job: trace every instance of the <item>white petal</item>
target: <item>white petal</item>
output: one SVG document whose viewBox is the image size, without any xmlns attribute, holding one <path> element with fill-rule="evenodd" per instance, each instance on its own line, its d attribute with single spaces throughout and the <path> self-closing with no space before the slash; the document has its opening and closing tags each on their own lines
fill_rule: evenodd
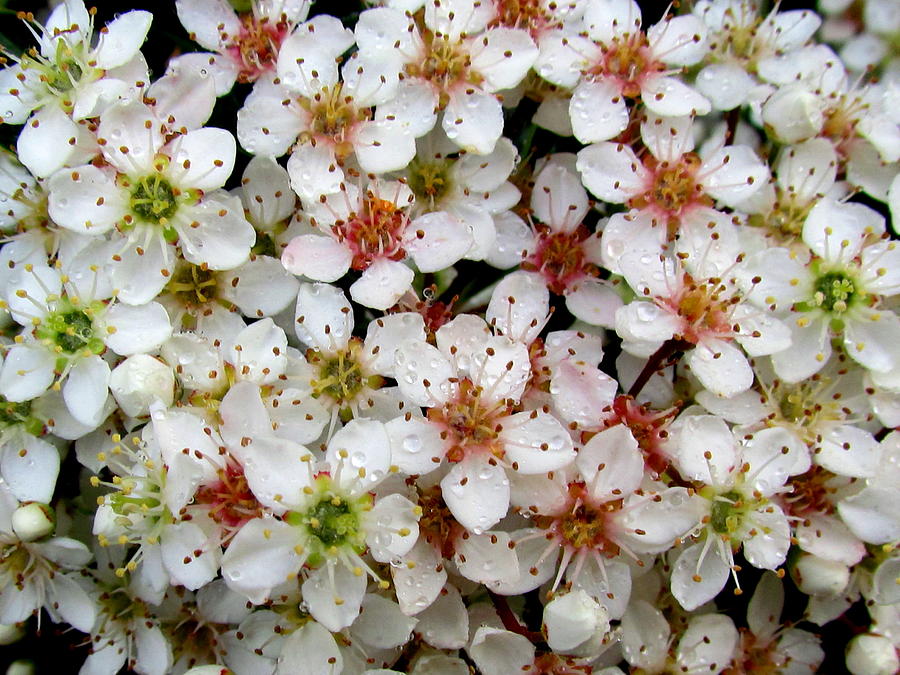
<svg viewBox="0 0 900 675">
<path fill-rule="evenodd" d="M 287 362 L 287 339 L 283 329 L 275 324 L 271 318 L 266 318 L 252 324 L 234 336 L 234 345 L 228 348 L 225 359 L 236 367 L 237 377 L 261 384 L 273 384 L 285 370 Z"/>
<path fill-rule="evenodd" d="M 672 593 L 684 609 L 691 611 L 715 597 L 725 585 L 729 574 L 729 565 L 718 555 L 718 547 L 714 545 L 710 546 L 701 565 L 699 560 L 704 548 L 703 542 L 691 545 L 683 550 L 675 563 L 671 579 L 671 587 Z"/>
<path fill-rule="evenodd" d="M 346 488 L 353 486 L 354 492 L 361 492 L 372 488 L 383 480 L 389 472 L 391 456 L 390 439 L 383 423 L 375 420 L 353 419 L 333 435 L 326 453 L 326 458 L 333 470 L 341 461 L 340 456 L 345 453 L 344 469 L 341 473 L 341 484 Z"/>
<path fill-rule="evenodd" d="M 176 8 L 179 19 L 186 30 L 191 34 L 191 38 L 206 49 L 217 51 L 225 47 L 225 41 L 221 34 L 234 35 L 240 35 L 242 28 L 240 21 L 235 12 L 225 0 L 176 0 Z"/>
<path fill-rule="evenodd" d="M 612 143 L 596 143 L 581 150 L 578 154 L 577 167 L 587 188 L 600 199 L 615 203 L 622 203 L 642 192 L 648 177 L 647 171 L 630 146 Z"/>
<path fill-rule="evenodd" d="M 219 547 L 209 541 L 205 532 L 195 522 L 181 522 L 165 527 L 161 549 L 164 563 L 171 575 L 174 583 L 184 586 L 190 590 L 197 590 L 213 580 L 218 573 L 221 554 Z M 201 551 L 200 556 L 194 556 L 197 550 Z"/>
<path fill-rule="evenodd" d="M 16 147 L 19 161 L 35 176 L 39 178 L 48 177 L 67 163 L 77 143 L 69 143 L 81 139 L 78 127 L 71 119 L 56 106 L 48 106 L 35 113 L 24 126 L 19 134 Z M 53 148 L 52 153 L 47 150 Z"/>
<path fill-rule="evenodd" d="M 855 426 L 843 424 L 829 429 L 824 435 L 815 458 L 816 463 L 837 474 L 854 477 L 872 477 L 877 474 L 881 455 L 881 447 L 872 434 Z"/>
<path fill-rule="evenodd" d="M 80 234 L 98 235 L 108 231 L 126 214 L 127 204 L 121 189 L 115 183 L 115 174 L 87 164 L 72 170 L 66 170 L 56 173 L 49 181 L 49 193 L 48 212 L 55 223 Z"/>
<path fill-rule="evenodd" d="M 392 455 L 392 463 L 398 466 L 401 471 L 408 475 L 424 475 L 439 467 L 442 459 L 445 455 L 449 445 L 441 436 L 441 430 L 439 426 L 430 423 L 423 418 L 411 415 L 408 419 L 403 415 L 386 423 L 386 429 L 391 439 Z"/>
<path fill-rule="evenodd" d="M 64 621 L 80 631 L 87 633 L 93 629 L 97 611 L 95 600 L 91 598 L 79 584 L 65 574 L 57 574 L 52 583 L 52 590 L 53 610 Z"/>
<path fill-rule="evenodd" d="M 353 319 L 349 304 L 341 289 L 322 283 L 301 285 L 297 298 L 295 330 L 299 339 L 308 345 L 329 355 L 337 350 L 345 348 L 353 330 Z"/>
<path fill-rule="evenodd" d="M 293 239 L 283 251 L 281 260 L 285 268 L 293 274 L 305 276 L 315 281 L 332 282 L 341 278 L 348 270 L 353 257 L 351 251 L 345 246 L 332 237 L 313 234 L 304 234 Z"/>
<path fill-rule="evenodd" d="M 609 615 L 604 607 L 582 590 L 575 590 L 563 595 L 557 596 L 544 606 L 543 622 L 546 627 L 548 645 L 555 651 L 571 651 L 594 636 L 603 635 L 609 630 Z"/>
<path fill-rule="evenodd" d="M 278 672 L 290 672 L 299 675 L 320 675 L 324 673 L 341 673 L 343 669 L 343 658 L 330 631 L 315 621 L 309 621 L 292 633 L 284 640 L 282 648 L 278 658 Z"/>
<path fill-rule="evenodd" d="M 809 317 L 804 316 L 805 323 L 801 326 L 798 320 L 789 319 L 792 335 L 792 343 L 789 348 L 773 355 L 772 362 L 774 368 L 779 377 L 790 383 L 798 382 L 811 376 L 820 370 L 828 360 L 832 352 L 829 336 L 829 325 L 826 317 L 814 317 L 810 322 Z"/>
<path fill-rule="evenodd" d="M 510 487 L 504 469 L 496 464 L 491 465 L 487 457 L 477 456 L 467 458 L 454 466 L 441 482 L 441 487 L 444 500 L 454 517 L 466 528 L 477 534 L 485 531 L 505 516 L 509 507 Z"/>
<path fill-rule="evenodd" d="M 231 133 L 223 129 L 204 127 L 180 136 L 166 146 L 163 150 L 172 160 L 166 171 L 174 184 L 206 191 L 210 191 L 223 186 L 233 170 L 236 153 L 236 142 Z"/>
<path fill-rule="evenodd" d="M 691 675 L 719 672 L 730 663 L 739 640 L 739 635 L 732 620 L 727 616 L 713 613 L 696 615 L 691 619 L 680 640 L 677 652 L 678 669 Z"/>
<path fill-rule="evenodd" d="M 447 579 L 447 573 L 440 553 L 422 536 L 404 559 L 404 564 L 398 567 L 391 567 L 397 598 L 402 611 L 408 615 L 414 615 L 424 610 L 432 604 L 440 594 Z"/>
<path fill-rule="evenodd" d="M 367 541 L 370 553 L 374 559 L 380 562 L 390 562 L 408 554 L 416 542 L 419 534 L 417 508 L 412 502 L 402 495 L 396 493 L 387 495 L 378 500 L 363 525 L 367 531 Z"/>
<path fill-rule="evenodd" d="M 179 228 L 179 242 L 184 258 L 196 265 L 205 265 L 212 270 L 222 270 L 233 269 L 247 260 L 256 237 L 256 233 L 244 216 L 242 205 L 237 197 L 209 196 L 184 214 L 193 221 L 188 226 Z"/>
<path fill-rule="evenodd" d="M 0 472 L 8 485 L 10 492 L 21 502 L 33 501 L 48 504 L 52 499 L 59 471 L 60 463 L 59 451 L 52 445 L 29 434 L 21 433 L 18 438 L 9 440 L 0 457 Z"/>
<path fill-rule="evenodd" d="M 733 436 L 723 419 L 709 415 L 694 415 L 686 418 L 680 434 L 677 463 L 682 474 L 691 478 L 708 484 L 723 485 L 737 464 L 738 456 Z"/>
<path fill-rule="evenodd" d="M 647 78 L 641 88 L 641 98 L 648 109 L 657 114 L 668 117 L 690 115 L 707 115 L 711 109 L 710 102 L 694 89 L 675 77 L 662 76 Z"/>
<path fill-rule="evenodd" d="M 8 401 L 19 402 L 35 398 L 47 390 L 54 381 L 55 356 L 52 352 L 40 346 L 20 345 L 14 345 L 7 353 L 0 372 L 0 392 Z"/>
<path fill-rule="evenodd" d="M 122 304 L 114 304 L 102 318 L 102 324 L 113 331 L 104 339 L 107 346 L 118 354 L 124 356 L 155 351 L 171 336 L 172 330 L 168 315 L 162 305 L 156 302 L 152 302 L 145 305 L 133 306 Z"/>
<path fill-rule="evenodd" d="M 502 443 L 505 454 L 504 458 L 511 463 L 514 469 L 524 474 L 537 474 L 557 470 L 568 464 L 575 456 L 574 446 L 568 432 L 554 416 L 535 410 L 533 413 L 523 412 L 503 418 L 499 439 Z"/>
<path fill-rule="evenodd" d="M 575 464 L 584 480 L 591 498 L 599 502 L 604 502 L 626 496 L 638 487 L 643 476 L 644 461 L 636 440 L 627 426 L 619 424 L 604 430 L 592 437 L 578 453 Z"/>
<path fill-rule="evenodd" d="M 426 643 L 439 649 L 460 649 L 467 643 L 469 635 L 469 615 L 458 590 L 452 585 L 447 585 L 431 606 L 418 615 L 419 621 L 416 631 Z M 418 673 L 418 667 L 414 672 Z"/>
<path fill-rule="evenodd" d="M 385 311 L 397 303 L 401 296 L 410 289 L 415 275 L 412 269 L 402 262 L 382 259 L 377 259 L 363 273 L 361 277 L 350 286 L 350 297 L 356 302 L 364 306 L 381 311 Z"/>
<path fill-rule="evenodd" d="M 554 231 L 571 232 L 580 224 L 588 210 L 588 197 L 578 177 L 561 164 L 549 163 L 536 177 L 532 195 L 531 206 L 540 221 L 553 226 Z"/>
<path fill-rule="evenodd" d="M 101 33 L 100 39 L 93 56 L 98 69 L 108 70 L 124 64 L 128 61 L 137 53 L 149 30 L 153 17 L 151 13 L 146 11 L 131 11 L 117 17 L 107 25 Z"/>
<path fill-rule="evenodd" d="M 456 541 L 454 560 L 461 575 L 478 583 L 489 583 L 501 580 L 513 580 L 519 575 L 519 564 L 514 550 L 510 546 L 510 537 L 508 533 L 500 531 L 482 534 L 467 534 Z"/>
<path fill-rule="evenodd" d="M 890 311 L 874 311 L 861 308 L 846 320 L 844 330 L 844 347 L 849 356 L 868 369 L 879 372 L 888 372 L 900 365 L 900 345 L 895 338 L 900 332 L 900 317 Z"/>
<path fill-rule="evenodd" d="M 586 4 L 584 19 L 590 37 L 597 42 L 608 43 L 621 36 L 628 34 L 632 34 L 641 27 L 642 17 L 640 6 L 632 0 L 625 1 L 609 0 L 600 0 Z"/>
<path fill-rule="evenodd" d="M 368 645 L 381 649 L 389 649 L 402 646 L 410 639 L 412 630 L 417 624 L 416 620 L 403 615 L 395 602 L 374 594 L 368 594 L 363 601 L 360 616 L 354 623 L 354 635 Z"/>
<path fill-rule="evenodd" d="M 423 316 L 417 312 L 400 312 L 384 316 L 369 323 L 364 344 L 367 357 L 373 371 L 393 377 L 394 373 L 394 356 L 399 345 L 409 340 L 425 341 L 426 337 Z"/>
<path fill-rule="evenodd" d="M 434 406 L 449 400 L 455 387 L 448 381 L 457 375 L 456 370 L 438 349 L 423 341 L 411 340 L 400 345 L 396 351 L 394 361 L 394 372 L 400 389 L 404 396 L 417 405 Z"/>
<path fill-rule="evenodd" d="M 720 110 L 731 110 L 741 105 L 745 102 L 752 87 L 756 84 L 752 77 L 739 64 L 715 63 L 706 66 L 698 73 L 695 84 L 698 91 L 711 102 L 713 108 Z"/>
<path fill-rule="evenodd" d="M 810 212 L 804 224 L 802 233 L 803 241 L 819 256 L 830 262 L 849 261 L 860 253 L 864 239 L 870 234 L 879 235 L 885 231 L 884 217 L 861 203 L 842 203 L 829 199 L 823 199 L 817 203 Z"/>
<path fill-rule="evenodd" d="M 501 105 L 493 95 L 475 90 L 471 93 L 461 92 L 452 95 L 444 113 L 442 124 L 447 137 L 462 149 L 476 154 L 483 155 L 490 153 L 501 135 L 503 127 L 503 118 Z"/>
<path fill-rule="evenodd" d="M 99 356 L 93 355 L 81 360 L 70 370 L 62 391 L 67 407 L 77 421 L 89 426 L 97 426 L 102 420 L 104 412 L 104 405 L 109 394 L 108 387 L 110 375 L 110 369 L 107 363 Z"/>
<path fill-rule="evenodd" d="M 699 18 L 691 14 L 686 14 L 681 16 L 667 17 L 647 30 L 647 35 L 652 51 L 659 59 L 668 64 L 682 66 L 696 65 L 708 52 L 707 39 L 707 27 Z"/>
<path fill-rule="evenodd" d="M 629 113 L 620 89 L 610 80 L 584 80 L 576 87 L 569 104 L 569 112 L 573 133 L 578 140 L 585 144 L 606 141 L 623 131 L 628 125 Z"/>
<path fill-rule="evenodd" d="M 790 529 L 786 516 L 778 506 L 771 505 L 762 510 L 754 512 L 746 519 L 745 526 L 752 526 L 751 532 L 744 542 L 743 549 L 744 555 L 748 562 L 758 568 L 774 570 L 784 563 L 790 544 Z"/>
<path fill-rule="evenodd" d="M 733 343 L 718 339 L 707 339 L 698 344 L 687 356 L 687 362 L 692 371 L 706 388 L 719 396 L 731 396 L 747 390 L 752 385 L 754 377 L 752 369 L 743 353 Z"/>
<path fill-rule="evenodd" d="M 515 87 L 521 82 L 537 58 L 538 50 L 532 39 L 526 31 L 512 28 L 499 27 L 490 29 L 471 39 L 471 68 L 485 78 L 485 90 L 491 92 Z"/>
<path fill-rule="evenodd" d="M 326 565 L 314 571 L 302 585 L 303 598 L 308 605 L 310 614 L 321 624 L 333 632 L 339 631 L 352 623 L 359 614 L 361 603 L 366 592 L 367 579 L 365 575 L 357 576 L 343 564 L 336 563 L 333 569 L 333 583 Z"/>
<path fill-rule="evenodd" d="M 410 223 L 408 230 L 417 233 L 417 238 L 412 240 L 406 245 L 406 249 L 421 272 L 435 272 L 443 270 L 459 261 L 471 248 L 473 239 L 466 226 L 460 219 L 443 210 L 422 215 Z M 422 232 L 423 236 L 419 239 L 418 232 Z"/>
<path fill-rule="evenodd" d="M 222 561 L 222 574 L 229 588 L 243 595 L 256 605 L 267 599 L 272 588 L 281 584 L 300 569 L 301 562 L 294 549 L 299 542 L 297 532 L 289 524 L 271 519 L 253 519 L 244 525 L 230 542 Z"/>
<path fill-rule="evenodd" d="M 468 651 L 471 657 L 483 675 L 507 675 L 527 670 L 532 664 L 535 654 L 534 645 L 524 636 L 504 630 L 482 626 L 477 630 Z"/>
</svg>

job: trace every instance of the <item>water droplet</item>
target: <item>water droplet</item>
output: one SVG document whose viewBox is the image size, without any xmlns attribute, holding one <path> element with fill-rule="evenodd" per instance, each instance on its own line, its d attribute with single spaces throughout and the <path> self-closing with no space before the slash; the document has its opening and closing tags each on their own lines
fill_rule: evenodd
<svg viewBox="0 0 900 675">
<path fill-rule="evenodd" d="M 359 468 L 365 465 L 366 457 L 364 453 L 360 451 L 358 451 L 351 454 L 349 459 L 350 465 L 355 468 Z"/>
<path fill-rule="evenodd" d="M 402 448 L 407 452 L 411 454 L 418 453 L 422 448 L 422 440 L 417 434 L 410 434 L 403 439 L 402 444 Z"/>
</svg>

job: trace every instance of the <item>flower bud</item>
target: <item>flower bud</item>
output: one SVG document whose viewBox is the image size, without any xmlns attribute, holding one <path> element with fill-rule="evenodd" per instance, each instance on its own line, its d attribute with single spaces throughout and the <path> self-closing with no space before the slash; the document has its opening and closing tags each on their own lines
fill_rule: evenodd
<svg viewBox="0 0 900 675">
<path fill-rule="evenodd" d="M 112 371 L 110 379 L 110 388 L 118 404 L 127 415 L 134 417 L 149 414 L 149 404 L 155 399 L 159 399 L 167 406 L 172 404 L 175 381 L 172 369 L 158 360 L 146 354 L 137 354 L 129 357 Z"/>
<path fill-rule="evenodd" d="M 35 667 L 32 661 L 24 659 L 20 659 L 11 663 L 7 669 L 4 675 L 34 675 L 35 671 Z"/>
<path fill-rule="evenodd" d="M 900 669 L 900 659 L 898 659 L 897 652 L 891 640 L 883 636 L 871 634 L 863 634 L 855 637 L 850 641 L 846 656 L 846 664 L 849 671 L 854 675 L 892 675 Z"/>
<path fill-rule="evenodd" d="M 780 89 L 767 100 L 762 109 L 762 117 L 765 124 L 770 127 L 781 142 L 788 143 L 795 143 L 817 134 L 824 123 L 824 117 L 819 99 L 803 85 L 790 85 Z"/>
<path fill-rule="evenodd" d="M 555 598 L 545 606 L 543 618 L 547 631 L 549 645 L 554 651 L 571 651 L 599 632 L 604 633 L 609 630 L 609 618 L 606 610 L 582 590 L 577 590 Z"/>
<path fill-rule="evenodd" d="M 840 562 L 829 560 L 810 554 L 803 553 L 799 556 L 791 571 L 792 577 L 800 590 L 808 595 L 817 596 L 834 596 L 842 592 L 846 587 L 849 581 L 850 572 L 849 567 Z"/>
<path fill-rule="evenodd" d="M 0 646 L 10 645 L 21 639 L 25 634 L 24 628 L 20 625 L 14 624 L 0 624 Z"/>
<path fill-rule="evenodd" d="M 20 540 L 28 542 L 34 541 L 52 534 L 55 528 L 55 512 L 48 505 L 37 502 L 33 502 L 20 506 L 12 515 L 11 520 L 13 531 Z"/>
</svg>

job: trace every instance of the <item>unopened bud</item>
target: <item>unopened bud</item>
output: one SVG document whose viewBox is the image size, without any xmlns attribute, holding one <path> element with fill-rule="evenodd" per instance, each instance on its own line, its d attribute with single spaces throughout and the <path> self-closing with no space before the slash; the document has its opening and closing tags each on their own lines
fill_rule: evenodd
<svg viewBox="0 0 900 675">
<path fill-rule="evenodd" d="M 850 641 L 846 656 L 846 664 L 849 671 L 854 675 L 893 675 L 900 670 L 900 660 L 897 655 L 897 651 L 892 642 L 887 637 L 871 634 L 863 634 L 855 637 Z"/>
<path fill-rule="evenodd" d="M 48 505 L 36 502 L 32 502 L 21 506 L 12 514 L 11 522 L 14 533 L 21 540 L 27 542 L 35 541 L 52 534 L 55 528 L 55 512 Z"/>
<path fill-rule="evenodd" d="M 22 626 L 15 624 L 0 624 L 0 645 L 9 645 L 14 643 L 21 639 L 25 634 L 24 628 Z"/>
<path fill-rule="evenodd" d="M 175 380 L 171 367 L 146 354 L 138 354 L 129 357 L 113 370 L 110 379 L 110 388 L 118 404 L 126 414 L 132 417 L 147 415 L 151 401 L 159 399 L 167 406 L 172 404 L 174 393 Z"/>
</svg>

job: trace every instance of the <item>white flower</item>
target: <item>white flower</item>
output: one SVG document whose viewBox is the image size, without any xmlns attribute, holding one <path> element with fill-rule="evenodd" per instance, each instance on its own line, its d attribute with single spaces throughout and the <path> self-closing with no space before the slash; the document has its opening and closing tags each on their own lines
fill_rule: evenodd
<svg viewBox="0 0 900 675">
<path fill-rule="evenodd" d="M 142 103 L 127 103 L 112 108 L 102 115 L 98 133 L 106 166 L 85 165 L 55 174 L 49 183 L 51 216 L 60 226 L 82 234 L 100 236 L 115 229 L 119 232 L 104 246 L 98 246 L 98 263 L 112 268 L 113 280 L 119 298 L 131 304 L 141 304 L 153 298 L 162 289 L 174 268 L 176 242 L 185 260 L 215 270 L 233 269 L 246 260 L 256 237 L 237 199 L 217 190 L 228 178 L 234 163 L 235 145 L 232 135 L 223 129 L 199 128 L 168 141 L 154 111 Z"/>
<path fill-rule="evenodd" d="M 379 105 L 377 115 L 402 120 L 417 137 L 430 130 L 437 120 L 434 111 L 443 111 L 442 126 L 449 139 L 459 147 L 478 155 L 490 154 L 501 135 L 503 126 L 502 108 L 494 92 L 515 87 L 525 76 L 537 56 L 537 48 L 526 31 L 502 26 L 487 28 L 495 13 L 492 4 L 466 0 L 427 0 L 422 27 L 412 18 L 393 8 L 376 8 L 362 13 L 356 28 L 360 52 L 367 57 L 394 63 L 403 74 L 403 85 L 398 96 Z"/>
<path fill-rule="evenodd" d="M 121 15 L 102 30 L 96 46 L 91 45 L 93 34 L 93 15 L 86 10 L 82 0 L 67 0 L 55 8 L 44 26 L 37 24 L 30 13 L 24 18 L 37 28 L 40 47 L 27 51 L 16 63 L 0 72 L 0 118 L 4 123 L 18 124 L 27 123 L 18 139 L 18 157 L 36 176 L 45 177 L 72 161 L 80 162 L 93 154 L 94 146 L 85 130 L 77 124 L 78 120 L 97 116 L 119 99 L 136 97 L 136 88 L 148 80 L 147 68 L 139 49 L 149 29 L 152 18 L 150 11 L 132 11 Z"/>
</svg>

